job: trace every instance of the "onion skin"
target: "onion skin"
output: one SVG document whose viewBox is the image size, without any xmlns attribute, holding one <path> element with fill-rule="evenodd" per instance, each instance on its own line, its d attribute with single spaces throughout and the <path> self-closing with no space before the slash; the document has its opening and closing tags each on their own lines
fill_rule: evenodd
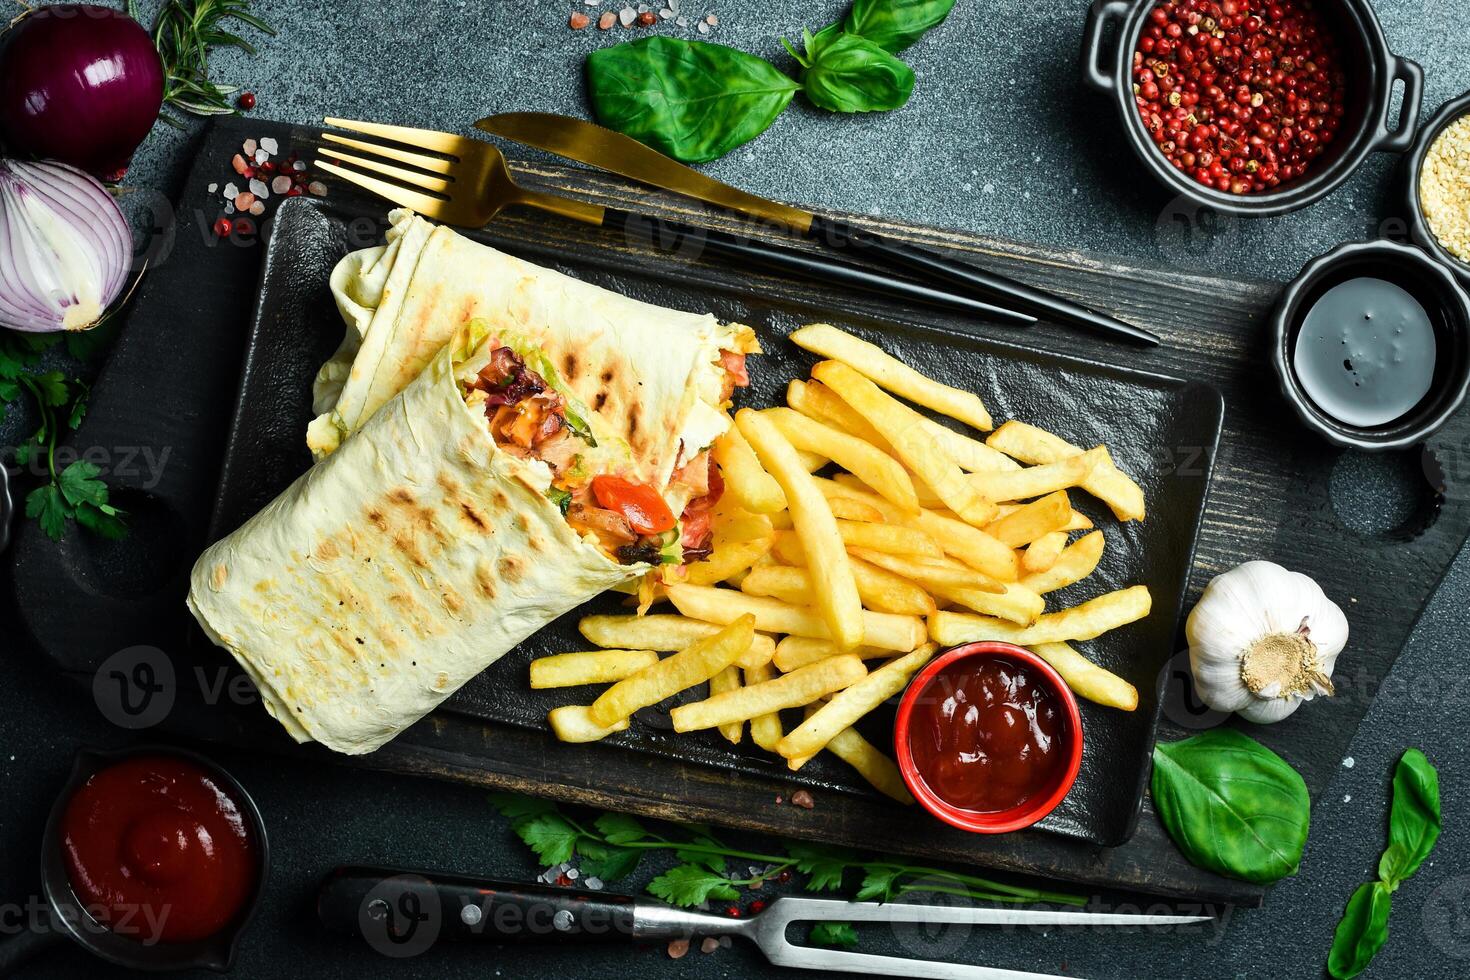
<svg viewBox="0 0 1470 980">
<path fill-rule="evenodd" d="M 132 235 L 126 220 L 104 185 L 79 168 L 52 161 L 31 162 L 0 159 L 0 327 L 29 332 L 75 331 L 93 328 L 124 289 L 131 261 Z"/>
<path fill-rule="evenodd" d="M 28 154 L 69 163 L 110 182 L 121 178 L 135 150 L 155 123 L 162 105 L 165 75 L 159 54 L 146 29 L 120 11 L 92 5 L 66 4 L 39 8 L 22 16 L 0 39 L 0 130 L 11 156 Z"/>
</svg>

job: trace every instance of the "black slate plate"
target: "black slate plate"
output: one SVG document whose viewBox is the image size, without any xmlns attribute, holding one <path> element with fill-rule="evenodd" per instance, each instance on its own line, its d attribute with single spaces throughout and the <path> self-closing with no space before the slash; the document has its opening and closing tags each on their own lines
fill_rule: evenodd
<svg viewBox="0 0 1470 980">
<path fill-rule="evenodd" d="M 1209 467 L 1159 467 L 1158 453 L 1199 446 L 1203 459 L 1213 459 L 1223 415 L 1222 397 L 1209 386 L 1021 350 L 916 324 L 892 324 L 766 302 L 760 296 L 723 291 L 673 275 L 657 280 L 621 274 L 609 254 L 574 254 L 488 232 L 472 236 L 529 260 L 640 299 L 751 324 L 767 353 L 752 362 L 753 386 L 740 398 L 743 404 L 780 404 L 787 379 L 807 374 L 814 359 L 784 339 L 794 327 L 817 319 L 834 322 L 875 341 L 912 366 L 947 383 L 979 392 L 995 418 L 1035 420 L 1081 445 L 1107 444 L 1124 471 L 1140 474 L 1150 509 L 1148 521 L 1121 525 L 1094 499 L 1075 493 L 1076 503 L 1108 536 L 1104 559 L 1093 577 L 1054 595 L 1053 608 L 1138 582 L 1149 586 L 1156 600 L 1148 620 L 1081 646 L 1090 656 L 1138 686 L 1142 700 L 1131 714 L 1082 703 L 1085 746 L 1083 770 L 1072 793 L 1040 827 L 1103 845 L 1119 845 L 1131 835 L 1137 817 L 1160 705 L 1153 689 L 1169 658 L 1208 486 Z M 314 373 L 341 341 L 343 327 L 327 287 L 330 269 L 349 248 L 367 244 L 365 214 L 301 198 L 284 204 L 274 223 L 210 535 L 219 538 L 248 519 L 311 464 L 303 443 Z M 594 698 L 593 690 L 530 691 L 525 682 L 527 662 L 534 657 L 587 646 L 576 630 L 576 620 L 589 612 L 627 611 L 609 595 L 558 620 L 471 681 L 440 710 L 544 731 L 549 708 Z M 795 774 L 748 742 L 735 748 L 711 733 L 677 737 L 668 730 L 665 712 L 652 708 L 608 744 L 741 772 L 775 775 L 816 788 L 868 794 L 872 791 L 841 763 L 823 755 Z M 891 745 L 892 710 L 885 707 L 864 720 L 863 730 L 877 745 Z"/>
</svg>

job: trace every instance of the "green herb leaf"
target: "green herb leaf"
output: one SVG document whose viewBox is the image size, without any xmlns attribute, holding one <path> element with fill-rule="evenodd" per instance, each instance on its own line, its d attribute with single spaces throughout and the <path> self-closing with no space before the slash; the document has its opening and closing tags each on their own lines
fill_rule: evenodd
<svg viewBox="0 0 1470 980">
<path fill-rule="evenodd" d="M 843 874 L 848 867 L 860 863 L 857 853 L 845 848 L 808 842 L 791 842 L 786 847 L 797 870 L 807 875 L 806 889 L 810 891 L 837 890 L 841 888 Z"/>
<path fill-rule="evenodd" d="M 66 405 L 70 399 L 70 395 L 65 376 L 61 371 L 53 370 L 47 372 L 29 375 L 30 381 L 34 386 L 38 398 L 45 407 L 61 407 Z"/>
<path fill-rule="evenodd" d="M 814 945 L 847 949 L 854 949 L 858 944 L 858 936 L 852 924 L 844 921 L 825 921 L 814 924 L 809 934 L 809 942 Z"/>
<path fill-rule="evenodd" d="M 58 487 L 68 502 L 74 506 L 85 504 L 100 506 L 108 503 L 108 488 L 98 477 L 101 471 L 95 464 L 78 459 L 65 468 L 58 477 Z"/>
<path fill-rule="evenodd" d="M 1348 980 L 1362 972 L 1387 940 L 1391 899 L 1390 888 L 1380 881 L 1363 884 L 1354 892 L 1336 929 L 1328 963 L 1328 971 L 1338 980 Z"/>
<path fill-rule="evenodd" d="M 73 516 L 73 509 L 67 504 L 60 491 L 54 484 L 33 489 L 27 496 L 25 513 L 28 518 L 37 519 L 44 533 L 54 541 L 60 541 L 66 532 L 66 521 Z"/>
<path fill-rule="evenodd" d="M 121 518 L 122 512 L 108 505 L 96 506 L 85 503 L 76 507 L 75 519 L 82 527 L 110 540 L 121 540 L 127 536 L 128 528 Z"/>
<path fill-rule="evenodd" d="M 615 845 L 620 845 L 643 840 L 650 836 L 645 827 L 631 816 L 619 813 L 605 813 L 597 818 L 594 825 L 608 842 Z"/>
<path fill-rule="evenodd" d="M 764 132 L 791 100 L 799 84 L 762 59 L 726 46 L 661 36 L 654 36 L 601 49 L 588 55 L 587 68 L 592 104 L 600 122 L 685 163 L 698 163 L 716 159 Z"/>
<path fill-rule="evenodd" d="M 841 26 L 849 34 L 859 35 L 873 42 L 888 52 L 896 53 L 910 46 L 926 33 L 944 21 L 955 4 L 955 0 L 856 0 Z"/>
<path fill-rule="evenodd" d="M 699 865 L 717 873 L 724 873 L 727 868 L 726 860 L 721 854 L 704 851 L 694 851 L 679 847 L 675 852 L 676 857 L 682 861 Z M 708 837 L 698 834 L 693 842 L 708 847 L 719 847 L 719 843 Z"/>
<path fill-rule="evenodd" d="M 637 849 L 614 847 L 608 847 L 602 856 L 595 858 L 584 858 L 581 862 L 580 866 L 584 876 L 598 877 L 605 882 L 617 881 L 631 874 L 640 862 L 643 853 Z"/>
<path fill-rule="evenodd" d="M 1158 744 L 1155 749 L 1151 789 L 1158 814 L 1170 836 L 1192 863 L 1224 875 L 1266 885 L 1297 871 L 1309 828 L 1310 800 L 1301 776 L 1276 754 L 1238 731 L 1219 728 L 1176 742 Z"/>
<path fill-rule="evenodd" d="M 562 515 L 566 517 L 572 500 L 572 494 L 570 491 L 552 486 L 545 491 L 545 496 L 557 505 Z"/>
<path fill-rule="evenodd" d="M 648 891 L 653 895 L 674 905 L 687 907 L 700 904 L 712 898 L 733 901 L 739 898 L 739 893 L 733 884 L 726 878 L 697 865 L 685 864 L 676 866 L 649 882 Z"/>
<path fill-rule="evenodd" d="M 574 855 L 579 833 L 574 826 L 559 813 L 551 812 L 523 818 L 516 823 L 513 828 L 519 837 L 532 849 L 543 864 L 554 865 L 569 861 Z"/>
<path fill-rule="evenodd" d="M 253 46 L 221 25 L 232 19 L 272 36 L 276 32 L 248 10 L 248 0 L 165 0 L 154 22 L 153 37 L 163 63 L 165 77 L 164 102 L 190 113 L 205 116 L 231 114 L 235 111 L 230 99 L 237 87 L 216 84 L 211 78 L 210 54 L 217 48 L 236 48 L 252 56 L 255 52 Z M 137 17 L 130 4 L 130 15 Z"/>
<path fill-rule="evenodd" d="M 1440 794 L 1436 770 L 1419 749 L 1411 747 L 1400 758 L 1394 775 L 1392 804 L 1389 819 L 1389 846 L 1381 858 L 1378 872 L 1381 880 L 1392 890 L 1417 871 L 1434 847 L 1441 830 Z"/>
<path fill-rule="evenodd" d="M 905 104 L 912 93 L 915 82 L 914 73 L 908 66 L 874 42 L 855 34 L 839 33 L 823 44 L 808 36 L 807 58 L 809 65 L 802 74 L 803 91 L 813 104 L 828 111 L 845 113 L 894 110 Z"/>
<path fill-rule="evenodd" d="M 874 900 L 882 902 L 891 901 L 893 890 L 903 873 L 903 868 L 869 868 L 855 897 L 856 901 L 867 901 Z"/>
</svg>

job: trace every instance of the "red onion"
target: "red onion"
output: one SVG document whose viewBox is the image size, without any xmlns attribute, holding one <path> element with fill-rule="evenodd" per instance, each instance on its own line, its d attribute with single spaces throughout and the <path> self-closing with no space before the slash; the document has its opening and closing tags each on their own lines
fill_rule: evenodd
<svg viewBox="0 0 1470 980">
<path fill-rule="evenodd" d="M 67 4 L 39 8 L 26 14 L 0 39 L 0 129 L 10 154 L 30 154 L 76 165 L 106 180 L 119 180 L 135 150 L 157 119 L 162 104 L 164 75 L 161 58 L 145 28 L 119 11 L 93 5 Z"/>
<path fill-rule="evenodd" d="M 54 162 L 28 162 L 0 159 L 0 327 L 32 332 L 84 330 L 94 326 L 125 287 L 131 254 L 131 234 L 123 215 L 109 193 L 95 178 L 70 165 Z"/>
</svg>

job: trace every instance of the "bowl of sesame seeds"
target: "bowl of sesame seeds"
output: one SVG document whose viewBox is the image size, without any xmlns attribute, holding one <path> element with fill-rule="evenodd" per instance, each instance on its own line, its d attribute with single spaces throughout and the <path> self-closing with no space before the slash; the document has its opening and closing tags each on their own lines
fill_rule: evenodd
<svg viewBox="0 0 1470 980">
<path fill-rule="evenodd" d="M 1466 285 L 1470 287 L 1470 92 L 1443 105 L 1421 130 L 1405 162 L 1406 218 L 1410 235 L 1416 244 L 1453 269 Z"/>
</svg>

